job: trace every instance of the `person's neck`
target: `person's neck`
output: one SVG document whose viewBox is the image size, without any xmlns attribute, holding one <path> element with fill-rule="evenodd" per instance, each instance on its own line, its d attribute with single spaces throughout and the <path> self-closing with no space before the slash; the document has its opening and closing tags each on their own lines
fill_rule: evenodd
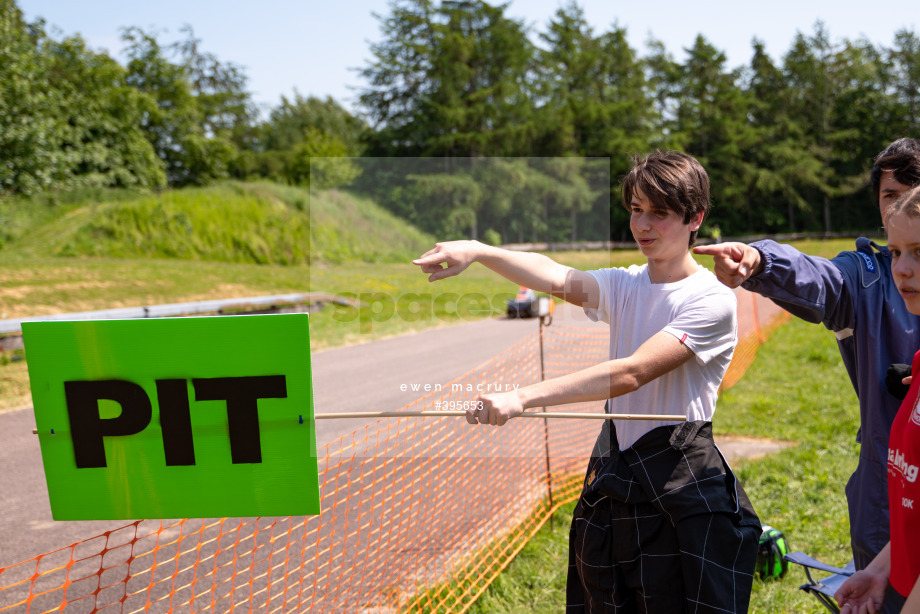
<svg viewBox="0 0 920 614">
<path fill-rule="evenodd" d="M 693 258 L 688 250 L 683 256 L 677 259 L 669 260 L 648 260 L 648 273 L 651 282 L 655 284 L 671 283 L 683 280 L 697 272 L 700 267 Z"/>
</svg>

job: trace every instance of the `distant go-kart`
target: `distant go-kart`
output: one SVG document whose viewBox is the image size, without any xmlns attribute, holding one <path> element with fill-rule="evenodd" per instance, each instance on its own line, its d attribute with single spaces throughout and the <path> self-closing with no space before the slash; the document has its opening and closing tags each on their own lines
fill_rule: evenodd
<svg viewBox="0 0 920 614">
<path fill-rule="evenodd" d="M 554 303 L 549 297 L 537 297 L 533 290 L 520 285 L 516 298 L 507 300 L 507 316 L 510 318 L 519 318 L 541 317 L 551 315 L 553 311 Z"/>
</svg>

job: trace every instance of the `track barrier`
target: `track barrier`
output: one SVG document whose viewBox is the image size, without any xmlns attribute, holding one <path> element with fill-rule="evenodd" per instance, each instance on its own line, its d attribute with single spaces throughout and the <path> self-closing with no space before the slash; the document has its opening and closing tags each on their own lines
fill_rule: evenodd
<svg viewBox="0 0 920 614">
<path fill-rule="evenodd" d="M 465 612 L 557 509 L 580 494 L 586 463 L 601 424 L 595 420 L 518 420 L 499 428 L 473 427 L 458 417 L 382 418 L 319 449 L 321 515 L 304 517 L 143 520 L 0 570 L 0 613 L 267 612 L 387 614 L 399 612 Z M 475 399 L 480 384 L 513 382 L 522 386 L 584 368 L 607 358 L 609 340 L 606 327 L 584 328 L 557 325 L 541 328 L 539 333 L 402 409 L 409 411 L 426 411 Z M 735 384 L 754 360 L 757 349 L 776 326 L 788 320 L 789 314 L 757 295 L 739 290 L 739 342 L 722 389 Z M 603 412 L 603 402 L 546 409 L 570 412 Z"/>
</svg>

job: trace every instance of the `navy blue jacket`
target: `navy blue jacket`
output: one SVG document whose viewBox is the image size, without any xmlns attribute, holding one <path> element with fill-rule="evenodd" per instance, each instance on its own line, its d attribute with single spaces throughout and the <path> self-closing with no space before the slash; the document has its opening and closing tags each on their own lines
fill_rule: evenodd
<svg viewBox="0 0 920 614">
<path fill-rule="evenodd" d="M 835 333 L 843 361 L 859 400 L 861 425 L 856 439 L 861 443 L 858 465 L 846 488 L 849 510 L 852 545 L 857 568 L 863 569 L 889 540 L 887 477 L 887 453 L 890 429 L 901 402 L 887 391 L 884 381 L 888 366 L 893 363 L 911 364 L 914 355 L 920 347 L 920 318 L 909 312 L 899 294 L 890 269 L 890 255 L 886 247 L 879 247 L 865 237 L 856 241 L 856 251 L 842 252 L 832 260 L 804 255 L 794 248 L 771 241 L 750 244 L 760 251 L 764 264 L 763 271 L 744 282 L 743 287 L 767 297 L 796 316 L 810 322 L 823 324 Z"/>
</svg>

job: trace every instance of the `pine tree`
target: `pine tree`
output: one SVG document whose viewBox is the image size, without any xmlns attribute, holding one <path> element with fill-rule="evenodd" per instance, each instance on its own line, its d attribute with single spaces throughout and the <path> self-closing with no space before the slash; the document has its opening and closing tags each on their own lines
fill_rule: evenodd
<svg viewBox="0 0 920 614">
<path fill-rule="evenodd" d="M 744 187 L 749 181 L 753 170 L 743 157 L 743 153 L 754 144 L 756 137 L 748 118 L 748 103 L 740 85 L 740 71 L 726 71 L 726 55 L 717 49 L 702 36 L 698 36 L 691 48 L 686 49 L 687 59 L 675 74 L 676 80 L 672 83 L 670 93 L 674 101 L 674 119 L 669 123 L 684 151 L 698 158 L 708 172 L 712 187 L 713 223 L 718 222 L 726 232 L 732 232 L 744 223 L 747 200 Z"/>
<path fill-rule="evenodd" d="M 889 60 L 892 66 L 893 78 L 893 92 L 900 109 L 900 116 L 894 119 L 894 126 L 895 130 L 892 136 L 913 135 L 920 133 L 920 38 L 912 30 L 902 29 L 895 34 L 894 46 L 889 52 Z"/>
<path fill-rule="evenodd" d="M 528 112 L 530 106 L 527 85 L 533 49 L 521 22 L 509 19 L 504 14 L 504 6 L 494 7 L 480 0 L 444 1 L 437 7 L 427 0 L 404 0 L 393 5 L 391 15 L 382 20 L 383 41 L 370 47 L 375 60 L 360 72 L 371 84 L 358 98 L 376 130 L 371 141 L 370 153 L 377 155 L 416 155 L 477 158 L 483 156 L 511 155 L 525 152 L 529 127 Z"/>
</svg>

